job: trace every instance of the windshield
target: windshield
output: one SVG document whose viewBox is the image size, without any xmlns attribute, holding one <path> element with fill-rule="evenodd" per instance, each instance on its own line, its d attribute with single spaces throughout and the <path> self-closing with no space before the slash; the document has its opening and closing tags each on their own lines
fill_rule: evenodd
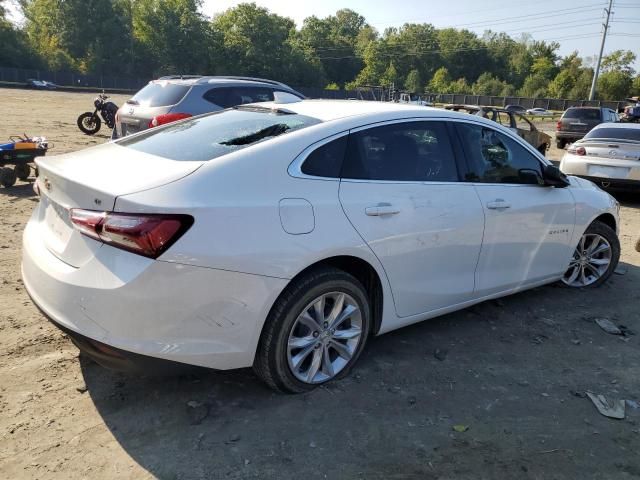
<svg viewBox="0 0 640 480">
<path fill-rule="evenodd" d="M 171 83 L 159 81 L 161 82 L 153 82 L 148 84 L 134 95 L 127 103 L 148 107 L 158 107 L 175 105 L 182 100 L 190 88 L 189 85 Z"/>
<path fill-rule="evenodd" d="M 259 142 L 296 130 L 320 123 L 319 119 L 279 110 L 273 111 L 267 108 L 247 107 L 236 107 L 236 108 L 217 112 L 203 116 L 197 117 L 164 127 L 150 129 L 139 135 L 124 138 L 118 141 L 119 145 L 143 152 L 174 160 L 195 161 L 207 161 L 244 148 Z"/>
<path fill-rule="evenodd" d="M 640 141 L 640 129 L 636 128 L 598 128 L 592 130 L 584 136 L 585 139 L 615 139 L 636 141 Z"/>
<path fill-rule="evenodd" d="M 574 108 L 570 108 L 564 113 L 563 118 L 572 118 L 586 120 L 600 120 L 600 109 Z"/>
</svg>

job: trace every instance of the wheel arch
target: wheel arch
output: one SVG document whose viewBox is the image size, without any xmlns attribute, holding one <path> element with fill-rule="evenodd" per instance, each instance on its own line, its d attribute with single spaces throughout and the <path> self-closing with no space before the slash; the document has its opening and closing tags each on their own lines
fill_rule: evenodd
<svg viewBox="0 0 640 480">
<path fill-rule="evenodd" d="M 287 286 L 274 301 L 272 307 L 276 304 L 278 300 L 296 280 L 305 275 L 312 270 L 323 267 L 331 267 L 336 268 L 350 274 L 360 281 L 366 290 L 370 303 L 372 315 L 373 327 L 371 333 L 375 335 L 379 332 L 382 323 L 384 299 L 384 293 L 381 276 L 371 263 L 359 257 L 351 255 L 337 255 L 319 260 L 306 267 L 297 273 L 289 282 Z"/>
<path fill-rule="evenodd" d="M 596 222 L 594 221 L 599 221 L 603 223 L 613 229 L 614 232 L 617 232 L 617 225 L 615 217 L 612 214 L 608 213 L 603 213 L 595 218 L 591 223 Z"/>
</svg>

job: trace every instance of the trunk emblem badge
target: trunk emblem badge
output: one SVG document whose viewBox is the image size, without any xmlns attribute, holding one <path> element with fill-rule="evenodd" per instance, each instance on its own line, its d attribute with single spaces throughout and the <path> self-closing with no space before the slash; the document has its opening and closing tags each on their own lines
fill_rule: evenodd
<svg viewBox="0 0 640 480">
<path fill-rule="evenodd" d="M 49 179 L 45 177 L 43 182 L 46 189 L 49 191 L 52 189 L 52 185 Z"/>
<path fill-rule="evenodd" d="M 617 153 L 615 150 L 610 150 L 609 152 L 609 156 L 610 155 L 614 157 L 618 154 Z"/>
</svg>

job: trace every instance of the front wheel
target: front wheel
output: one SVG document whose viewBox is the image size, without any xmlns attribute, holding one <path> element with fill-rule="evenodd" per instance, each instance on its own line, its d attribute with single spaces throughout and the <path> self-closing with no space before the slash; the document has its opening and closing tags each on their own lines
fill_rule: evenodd
<svg viewBox="0 0 640 480">
<path fill-rule="evenodd" d="M 28 164 L 24 163 L 22 164 L 17 164 L 14 169 L 15 172 L 18 179 L 25 181 L 28 179 L 31 172 L 31 170 Z"/>
<path fill-rule="evenodd" d="M 78 128 L 84 133 L 88 135 L 92 135 L 96 133 L 100 130 L 101 125 L 101 121 L 99 117 L 90 112 L 85 112 L 78 117 L 77 122 Z"/>
<path fill-rule="evenodd" d="M 360 282 L 350 274 L 334 268 L 322 268 L 313 271 L 294 281 L 276 302 L 264 326 L 254 364 L 255 373 L 273 389 L 280 392 L 301 393 L 334 379 L 346 375 L 356 362 L 364 347 L 370 330 L 371 320 L 370 307 L 366 291 Z"/>
<path fill-rule="evenodd" d="M 564 149 L 566 144 L 567 143 L 565 139 L 557 139 L 556 141 L 556 145 L 558 149 Z"/>
<path fill-rule="evenodd" d="M 606 224 L 596 220 L 587 229 L 582 236 L 575 249 L 568 268 L 562 280 L 565 285 L 576 288 L 600 286 L 612 275 L 618 263 L 620 254 L 620 245 L 619 240 L 614 230 Z"/>
</svg>

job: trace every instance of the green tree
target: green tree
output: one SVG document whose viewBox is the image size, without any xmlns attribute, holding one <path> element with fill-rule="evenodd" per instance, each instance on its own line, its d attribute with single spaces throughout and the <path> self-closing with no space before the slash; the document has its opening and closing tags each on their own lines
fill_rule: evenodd
<svg viewBox="0 0 640 480">
<path fill-rule="evenodd" d="M 386 86 L 393 85 L 397 86 L 398 80 L 398 74 L 393 62 L 390 62 L 387 68 L 382 75 L 380 79 L 380 83 Z"/>
<path fill-rule="evenodd" d="M 423 87 L 423 84 L 419 70 L 414 69 L 410 71 L 405 80 L 404 86 L 407 91 L 414 93 L 420 93 Z"/>
<path fill-rule="evenodd" d="M 479 76 L 477 80 L 472 87 L 473 94 L 478 95 L 501 96 L 506 96 L 511 94 L 513 90 L 513 87 L 493 76 L 489 73 L 485 72 Z"/>
<path fill-rule="evenodd" d="M 448 69 L 445 67 L 440 67 L 434 74 L 427 86 L 427 90 L 431 93 L 449 93 L 451 81 L 451 78 Z"/>
</svg>

